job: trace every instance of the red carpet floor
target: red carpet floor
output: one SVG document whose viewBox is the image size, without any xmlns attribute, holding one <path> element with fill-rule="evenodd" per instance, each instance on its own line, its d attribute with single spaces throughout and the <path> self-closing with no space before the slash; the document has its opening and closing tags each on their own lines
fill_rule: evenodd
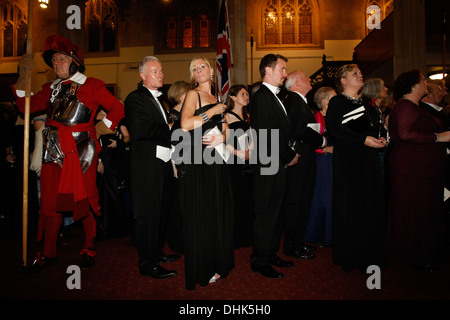
<svg viewBox="0 0 450 320">
<path fill-rule="evenodd" d="M 164 306 L 171 300 L 170 308 L 177 310 L 187 303 L 205 302 L 218 303 L 232 302 L 237 303 L 262 302 L 272 304 L 272 313 L 279 301 L 289 301 L 288 308 L 295 308 L 300 301 L 417 301 L 450 300 L 450 258 L 447 256 L 442 259 L 439 271 L 435 273 L 429 273 L 391 261 L 388 267 L 381 271 L 380 289 L 368 289 L 366 282 L 371 275 L 358 271 L 344 272 L 340 267 L 333 265 L 331 255 L 332 251 L 331 247 L 319 248 L 316 252 L 317 259 L 308 261 L 296 259 L 294 267 L 281 270 L 286 276 L 282 279 L 267 279 L 258 274 L 251 272 L 249 260 L 251 248 L 242 248 L 235 251 L 235 268 L 228 277 L 205 287 L 198 286 L 193 292 L 184 288 L 184 263 L 183 258 L 164 267 L 178 271 L 178 275 L 172 278 L 159 280 L 141 276 L 137 264 L 137 250 L 132 246 L 130 237 L 107 239 L 97 241 L 97 256 L 95 265 L 89 269 L 81 269 L 80 289 L 68 289 L 66 281 L 73 273 L 67 273 L 67 268 L 71 265 L 79 265 L 80 261 L 78 254 L 83 242 L 83 233 L 81 228 L 75 229 L 76 238 L 72 239 L 61 238 L 58 245 L 59 258 L 58 263 L 35 274 L 25 274 L 22 265 L 22 239 L 9 237 L 0 219 L 1 243 L 0 298 L 2 302 L 16 300 L 38 300 L 42 302 L 52 300 L 68 301 L 73 300 L 95 301 L 118 300 L 153 300 L 154 305 Z M 36 251 L 34 236 L 30 236 L 28 250 L 28 266 Z M 280 253 L 282 259 L 288 258 Z"/>
</svg>

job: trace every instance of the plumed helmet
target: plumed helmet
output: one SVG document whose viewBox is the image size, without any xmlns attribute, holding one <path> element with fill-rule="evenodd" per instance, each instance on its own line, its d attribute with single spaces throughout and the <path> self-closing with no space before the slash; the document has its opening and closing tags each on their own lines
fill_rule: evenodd
<svg viewBox="0 0 450 320">
<path fill-rule="evenodd" d="M 72 58 L 72 62 L 69 68 L 69 74 L 72 75 L 78 71 L 82 73 L 85 71 L 85 67 L 82 61 L 83 56 L 82 55 L 81 48 L 77 45 L 73 43 L 68 39 L 58 35 L 52 35 L 46 39 L 44 46 L 43 59 L 47 65 L 53 68 L 52 58 L 55 53 L 60 53 L 68 55 Z"/>
</svg>

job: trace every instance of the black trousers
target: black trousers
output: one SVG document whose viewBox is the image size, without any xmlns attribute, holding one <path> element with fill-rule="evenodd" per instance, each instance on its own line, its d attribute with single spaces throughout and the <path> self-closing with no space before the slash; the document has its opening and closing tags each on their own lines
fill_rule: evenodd
<svg viewBox="0 0 450 320">
<path fill-rule="evenodd" d="M 295 248 L 303 244 L 306 233 L 311 205 L 314 193 L 316 173 L 317 167 L 315 157 L 307 156 L 303 157 L 299 157 L 299 162 L 295 165 L 287 168 L 286 181 L 286 190 L 283 205 L 283 211 L 285 215 L 285 231 L 283 247 L 285 251 L 291 248 Z"/>
<path fill-rule="evenodd" d="M 135 228 L 135 242 L 139 257 L 139 267 L 142 269 L 150 268 L 158 264 L 160 258 L 163 254 L 163 250 L 167 237 L 167 233 L 168 223 L 170 216 L 171 193 L 173 190 L 173 179 L 169 177 L 164 181 L 162 196 L 161 200 L 150 204 L 148 211 L 142 216 L 136 217 Z"/>
<path fill-rule="evenodd" d="M 269 264 L 269 259 L 274 257 L 279 249 L 280 243 L 283 219 L 281 208 L 284 194 L 285 180 L 285 167 L 280 167 L 277 173 L 273 175 L 260 175 L 259 173 L 254 175 L 254 196 L 255 218 L 253 236 L 253 251 L 250 260 L 253 265 L 258 266 Z"/>
</svg>

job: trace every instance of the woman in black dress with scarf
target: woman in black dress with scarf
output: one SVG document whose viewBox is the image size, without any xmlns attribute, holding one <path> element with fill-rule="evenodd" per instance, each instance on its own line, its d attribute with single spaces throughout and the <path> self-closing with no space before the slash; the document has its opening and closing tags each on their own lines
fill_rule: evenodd
<svg viewBox="0 0 450 320">
<path fill-rule="evenodd" d="M 254 217 L 253 206 L 253 186 L 252 167 L 249 163 L 250 154 L 252 147 L 252 142 L 250 130 L 250 115 L 246 108 L 249 100 L 249 95 L 244 85 L 235 85 L 230 88 L 228 95 L 226 114 L 226 119 L 232 134 L 229 138 L 227 148 L 233 156 L 229 158 L 229 168 L 233 191 L 234 207 L 234 248 L 249 247 L 252 243 Z"/>
<path fill-rule="evenodd" d="M 336 79 L 337 90 L 340 94 L 330 99 L 326 120 L 327 129 L 334 140 L 333 161 L 333 197 L 332 201 L 333 223 L 333 260 L 335 264 L 341 265 L 345 272 L 356 268 L 365 273 L 368 266 L 373 265 L 384 267 L 387 263 L 386 240 L 386 216 L 382 178 L 381 164 L 379 158 L 378 149 L 386 146 L 386 139 L 379 136 L 379 127 L 380 123 L 376 110 L 372 107 L 363 105 L 359 93 L 364 84 L 362 75 L 357 65 L 350 64 L 342 67 L 338 72 Z"/>
</svg>

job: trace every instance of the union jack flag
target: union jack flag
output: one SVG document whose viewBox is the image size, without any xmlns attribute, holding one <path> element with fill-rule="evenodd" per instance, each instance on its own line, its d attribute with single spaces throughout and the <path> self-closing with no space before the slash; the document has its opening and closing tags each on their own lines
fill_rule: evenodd
<svg viewBox="0 0 450 320">
<path fill-rule="evenodd" d="M 231 50 L 229 30 L 228 20 L 228 16 L 226 0 L 222 0 L 220 9 L 219 18 L 218 30 L 217 43 L 217 54 L 216 58 L 217 76 L 217 84 L 218 92 L 222 97 L 225 102 L 229 89 L 231 85 L 230 81 L 231 57 Z"/>
</svg>

